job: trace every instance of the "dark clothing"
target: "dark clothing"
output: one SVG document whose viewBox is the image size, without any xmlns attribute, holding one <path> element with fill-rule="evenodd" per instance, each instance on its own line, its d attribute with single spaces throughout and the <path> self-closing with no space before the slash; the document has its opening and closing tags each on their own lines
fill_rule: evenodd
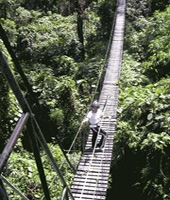
<svg viewBox="0 0 170 200">
<path fill-rule="evenodd" d="M 94 148 L 96 142 L 97 136 L 99 133 L 101 136 L 101 138 L 98 144 L 97 143 L 97 147 L 102 148 L 103 148 L 105 143 L 106 133 L 103 129 L 100 128 L 100 126 L 96 126 L 96 127 L 89 128 L 91 129 L 93 134 L 92 139 L 92 148 Z"/>
</svg>

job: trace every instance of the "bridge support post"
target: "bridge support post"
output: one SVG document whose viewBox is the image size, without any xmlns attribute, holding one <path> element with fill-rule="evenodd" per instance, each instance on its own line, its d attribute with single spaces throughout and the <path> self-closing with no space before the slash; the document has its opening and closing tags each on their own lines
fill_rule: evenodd
<svg viewBox="0 0 170 200">
<path fill-rule="evenodd" d="M 5 200 L 9 200 L 8 196 L 3 183 L 0 177 L 0 199 Z"/>
</svg>

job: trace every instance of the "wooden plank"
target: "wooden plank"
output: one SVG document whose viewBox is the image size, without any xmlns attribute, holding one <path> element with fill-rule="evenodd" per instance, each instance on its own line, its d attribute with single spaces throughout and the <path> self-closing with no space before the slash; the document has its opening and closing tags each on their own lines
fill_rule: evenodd
<svg viewBox="0 0 170 200">
<path fill-rule="evenodd" d="M 103 162 L 107 163 L 105 164 L 110 164 L 110 160 L 109 160 L 105 158 L 103 158 Z M 90 159 L 88 158 L 86 159 L 82 159 L 80 163 L 81 166 L 81 162 L 90 162 Z M 101 159 L 97 157 L 94 161 L 93 159 L 93 163 L 98 163 Z"/>
<path fill-rule="evenodd" d="M 75 178 L 78 178 L 82 180 L 86 180 L 88 176 L 88 179 L 95 180 L 99 180 L 103 181 L 108 180 L 109 172 L 106 174 L 104 176 L 102 172 L 100 175 L 98 173 L 92 172 L 91 173 L 87 171 L 77 171 L 77 174 Z"/>
<path fill-rule="evenodd" d="M 79 178 L 75 178 L 75 184 L 70 187 L 76 187 L 76 185 L 81 185 L 79 186 L 86 185 L 94 185 L 98 184 L 99 187 L 103 186 L 101 187 L 107 187 L 108 183 L 108 182 L 107 178 L 106 180 L 96 179 L 86 179 L 86 180 Z"/>
<path fill-rule="evenodd" d="M 101 168 L 102 166 L 102 169 L 106 169 L 110 168 L 110 163 L 105 163 L 104 161 L 100 162 L 99 161 L 97 162 L 83 163 L 84 162 L 80 163 L 78 170 L 79 168 L 80 170 L 80 166 L 81 168 L 86 167 L 92 167 Z"/>
<path fill-rule="evenodd" d="M 103 166 L 103 169 L 107 169 L 110 168 L 110 161 L 112 160 L 106 160 L 108 161 L 104 160 L 101 162 L 100 163 L 100 158 L 97 160 L 90 161 L 86 163 L 84 162 L 80 162 L 80 164 L 78 168 L 78 170 L 80 166 L 81 168 L 85 167 L 89 167 L 90 166 L 98 168 L 99 167 Z"/>
<path fill-rule="evenodd" d="M 90 185 L 92 189 L 93 188 L 96 187 L 96 183 L 98 188 L 99 188 L 103 187 L 101 188 L 107 188 L 108 184 L 107 186 L 107 181 L 105 181 L 101 182 L 101 183 L 97 181 L 93 182 L 89 182 L 83 183 L 85 182 L 80 180 L 80 182 L 76 182 L 76 180 L 74 185 L 72 185 L 71 189 L 74 188 L 79 187 L 83 187 L 85 185 Z"/>
<path fill-rule="evenodd" d="M 104 159 L 101 163 L 99 159 L 96 163 L 95 160 L 93 160 L 91 164 L 91 166 L 97 167 L 102 164 L 102 168 L 103 166 L 109 168 L 110 168 L 110 163 L 111 162 L 107 163 L 105 161 Z M 85 162 L 81 162 L 83 163 L 80 163 L 79 167 L 89 166 L 89 163 Z"/>
<path fill-rule="evenodd" d="M 79 171 L 91 172 L 99 174 L 100 173 L 108 173 L 110 168 L 108 167 L 104 169 L 103 167 L 97 167 L 87 166 L 85 167 L 79 167 L 78 170 Z"/>
<path fill-rule="evenodd" d="M 102 188 L 101 189 L 97 188 L 93 188 L 95 189 L 93 191 L 92 187 L 82 187 L 84 188 L 79 189 L 81 188 L 73 189 L 72 187 L 72 193 L 77 194 L 91 194 L 89 195 L 94 194 L 96 194 L 100 196 L 105 196 L 106 194 L 106 190 Z"/>
<path fill-rule="evenodd" d="M 74 193 L 73 196 L 75 199 L 76 200 L 77 199 L 81 200 L 79 199 L 87 199 L 87 198 L 95 200 L 95 199 L 98 200 L 103 200 L 107 197 L 99 195 L 95 194 L 97 195 L 93 194 L 80 194 L 82 195 Z"/>
<path fill-rule="evenodd" d="M 96 183 L 96 181 L 101 183 L 107 185 L 108 179 L 108 174 L 107 176 L 103 178 L 104 177 L 92 177 L 92 179 L 88 179 L 87 180 L 85 176 L 78 176 L 78 173 L 74 178 L 75 185 L 76 184 L 80 183 L 78 184 L 84 184 L 85 180 L 86 179 L 86 183 Z M 73 183 L 72 187 L 74 185 Z"/>
<path fill-rule="evenodd" d="M 101 155 L 105 154 L 105 157 L 106 155 L 109 159 L 110 157 L 111 152 L 112 154 L 112 149 L 111 149 L 113 146 L 113 144 L 108 144 L 106 143 L 104 148 L 102 149 L 104 150 L 96 149 L 95 152 L 96 157 L 98 153 L 98 156 L 100 152 L 98 151 L 102 151 L 103 154 Z M 89 155 L 92 154 L 92 149 L 88 149 L 90 150 L 86 149 L 84 153 L 84 157 L 85 155 Z M 108 155 L 110 156 L 107 156 Z"/>
<path fill-rule="evenodd" d="M 99 186 L 96 182 L 96 186 L 94 183 L 92 188 L 92 185 L 88 183 L 87 185 L 80 185 L 82 186 L 78 185 L 73 187 L 70 189 L 74 192 L 81 192 L 83 190 L 88 191 L 85 193 L 90 193 L 94 191 L 96 191 L 96 193 L 101 193 L 101 194 L 107 190 L 107 188 L 105 188 L 105 184 L 102 185 L 101 183 L 99 188 Z"/>
<path fill-rule="evenodd" d="M 105 172 L 105 173 L 109 171 L 108 170 L 111 168 L 109 167 L 108 166 L 104 168 L 102 165 L 98 167 L 88 166 L 80 167 L 76 170 L 79 171 L 87 171 L 85 172 L 89 171 L 87 172 L 92 172 L 97 174 Z"/>
<path fill-rule="evenodd" d="M 84 186 L 81 188 L 72 188 L 71 191 L 73 194 L 79 194 L 77 193 L 82 194 L 91 194 L 89 195 L 94 194 L 96 194 L 101 196 L 105 196 L 106 194 L 107 188 L 99 188 L 96 186 L 97 187 L 92 187 L 88 186 L 90 187 L 84 187 Z"/>
<path fill-rule="evenodd" d="M 82 198 L 80 199 L 88 200 L 99 200 L 98 197 L 91 197 L 93 198 L 87 197 L 86 198 L 84 197 Z M 75 197 L 74 200 L 81 200 L 79 199 L 81 198 Z M 100 200 L 104 200 L 106 198 L 100 198 Z"/>
<path fill-rule="evenodd" d="M 93 164 L 92 164 L 88 165 L 83 165 L 79 166 L 77 170 L 84 171 L 88 171 L 86 170 L 90 171 L 94 171 L 94 173 L 97 169 L 98 171 L 99 172 L 106 170 L 106 172 L 109 168 L 110 170 L 110 164 L 109 162 L 108 166 L 104 166 L 103 168 L 104 163 L 99 163 L 99 164 L 96 162 L 94 162 L 93 161 Z M 96 165 L 93 165 L 95 163 L 96 164 L 98 165 L 94 166 Z M 111 163 L 111 160 L 110 161 Z"/>
<path fill-rule="evenodd" d="M 86 174 L 87 176 L 87 173 L 89 177 L 90 175 L 93 176 L 103 176 L 101 177 L 107 176 L 107 172 L 108 174 L 110 170 L 110 169 L 105 170 L 107 169 L 103 170 L 98 169 L 98 170 L 99 170 L 101 171 L 97 171 L 96 172 L 97 168 L 95 168 L 95 169 L 91 167 L 92 168 L 83 168 L 76 171 L 78 171 L 77 174 L 78 172 L 84 174 L 85 175 Z M 104 172 L 106 175 L 102 175 Z"/>
<path fill-rule="evenodd" d="M 110 160 L 104 158 L 103 161 L 104 163 L 110 165 Z M 98 163 L 100 160 L 100 158 L 95 158 L 97 159 L 93 160 L 93 163 Z M 82 162 L 90 162 L 90 159 L 84 159 L 86 160 L 82 160 Z M 81 166 L 81 161 L 80 164 Z"/>
<path fill-rule="evenodd" d="M 109 176 L 109 172 L 107 173 L 98 173 L 94 171 L 84 170 L 78 170 L 77 173 L 74 178 L 78 178 L 81 179 L 79 178 L 83 179 L 87 179 L 87 177 L 91 177 L 89 178 L 93 179 L 97 180 L 95 179 L 100 180 L 98 179 L 103 180 L 107 180 L 108 176 Z"/>
</svg>

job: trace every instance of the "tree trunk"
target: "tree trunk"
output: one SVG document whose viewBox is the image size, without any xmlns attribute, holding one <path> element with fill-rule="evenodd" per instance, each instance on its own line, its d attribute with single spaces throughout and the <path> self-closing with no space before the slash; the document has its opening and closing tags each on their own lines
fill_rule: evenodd
<svg viewBox="0 0 170 200">
<path fill-rule="evenodd" d="M 86 0 L 77 0 L 77 7 L 76 5 L 77 11 L 77 28 L 79 40 L 82 46 L 80 55 L 80 59 L 81 61 L 84 60 L 85 56 L 84 41 L 83 26 L 83 16 L 85 8 Z"/>
<path fill-rule="evenodd" d="M 77 19 L 77 28 L 79 40 L 81 44 L 81 48 L 80 59 L 81 61 L 84 60 L 85 56 L 84 42 L 83 27 L 83 21 L 82 17 L 78 14 Z"/>
</svg>

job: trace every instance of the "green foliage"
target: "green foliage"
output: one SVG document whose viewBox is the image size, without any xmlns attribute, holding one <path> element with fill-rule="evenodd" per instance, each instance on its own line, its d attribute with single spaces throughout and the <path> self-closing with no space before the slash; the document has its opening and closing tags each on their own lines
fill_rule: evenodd
<svg viewBox="0 0 170 200">
<path fill-rule="evenodd" d="M 19 54 L 21 60 L 28 61 L 28 64 L 31 57 L 32 63 L 40 63 L 55 66 L 56 64 L 55 57 L 59 55 L 68 55 L 71 50 L 72 46 L 69 45 L 73 42 L 77 40 L 76 33 L 76 23 L 74 23 L 75 19 L 74 15 L 67 17 L 63 17 L 60 15 L 55 14 L 45 16 L 37 18 L 30 23 L 25 26 L 20 26 L 19 31 L 17 42 L 17 50 Z M 76 55 L 74 56 L 78 55 L 78 52 L 71 52 Z M 74 46 L 74 50 L 76 49 Z M 78 46 L 78 41 L 77 44 Z M 53 58 L 54 55 L 54 60 Z"/>
<path fill-rule="evenodd" d="M 165 199 L 169 195 L 167 179 L 169 181 L 169 176 L 170 172 L 167 167 L 170 163 L 169 164 L 170 159 L 168 151 L 170 147 L 170 128 L 169 123 L 170 117 L 169 113 L 170 103 L 170 94 L 169 96 L 170 86 L 169 88 L 170 78 L 165 78 L 154 84 L 147 85 L 142 87 L 141 85 L 137 86 L 130 85 L 124 86 L 122 91 L 119 96 L 119 102 L 118 117 L 117 130 L 115 138 L 115 162 L 118 164 L 122 157 L 126 156 L 125 152 L 127 148 L 131 150 L 136 157 L 136 161 L 132 164 L 137 167 L 133 170 L 135 174 L 141 174 L 140 181 L 138 180 L 140 183 L 134 183 L 136 189 L 145 195 L 151 197 L 148 199 Z M 142 166 L 138 169 L 138 163 L 137 165 L 138 156 L 140 156 L 142 161 Z M 142 158 L 140 154 L 143 154 Z M 116 148 L 117 146 L 121 149 Z"/>
<path fill-rule="evenodd" d="M 4 132 L 7 132 L 7 126 L 4 122 L 8 119 L 7 109 L 8 111 L 9 101 L 8 90 L 9 90 L 8 86 L 1 73 L 0 74 L 0 90 L 2 95 L 0 99 L 0 144 L 1 142 L 0 153 L 3 149 L 5 144 L 8 137 L 8 135 L 9 133 L 4 134 Z"/>
<path fill-rule="evenodd" d="M 122 89 L 123 88 L 132 86 L 147 85 L 149 83 L 149 79 L 143 74 L 142 75 L 143 67 L 140 62 L 137 61 L 132 58 L 134 57 L 130 55 L 125 51 L 123 55 L 123 61 L 122 66 L 123 70 L 121 74 L 120 81 Z"/>
<path fill-rule="evenodd" d="M 110 36 L 111 31 L 113 24 L 114 20 L 113 22 L 114 16 L 114 12 L 116 8 L 116 1 L 111 1 L 105 0 L 107 1 L 103 1 L 103 2 L 99 8 L 98 10 L 98 14 L 100 17 L 101 26 L 100 29 L 100 37 L 104 39 L 102 40 L 108 40 Z"/>
<path fill-rule="evenodd" d="M 2 26 L 4 29 L 9 41 L 10 41 L 11 44 L 14 44 L 17 36 L 16 23 L 12 20 L 8 19 L 0 18 L 0 22 Z"/>
<path fill-rule="evenodd" d="M 24 150 L 21 144 L 21 141 L 18 141 L 17 145 L 16 145 L 15 150 L 11 155 L 8 161 L 8 165 L 6 167 L 3 175 L 16 187 L 26 196 L 30 199 L 35 199 L 37 200 L 42 198 L 43 196 L 42 186 L 40 180 L 37 169 L 35 161 L 33 155 Z M 55 199 L 60 197 L 62 192 L 63 187 L 61 181 L 51 165 L 46 154 L 41 150 L 41 157 L 42 161 L 45 171 L 46 178 L 49 189 L 50 189 L 51 199 Z M 55 145 L 51 143 L 49 147 L 64 177 L 68 185 L 70 185 L 72 181 L 74 176 L 72 171 L 66 161 L 58 145 Z M 80 155 L 75 153 L 69 154 L 69 158 L 74 166 L 76 167 L 78 163 Z M 23 199 L 18 195 L 7 185 L 7 192 L 10 199 Z"/>
<path fill-rule="evenodd" d="M 150 1 L 149 4 L 150 8 L 152 12 L 152 13 L 156 11 L 156 10 L 163 11 L 167 6 L 168 4 L 169 6 L 169 1 L 167 0 L 153 0 L 155 1 Z"/>
<path fill-rule="evenodd" d="M 118 184 L 125 180 L 129 177 L 125 174 L 131 174 L 134 176 L 130 180 L 126 181 L 125 188 L 134 195 L 129 195 L 131 199 L 155 199 L 157 200 L 162 199 L 167 200 L 170 194 L 169 191 L 169 178 L 170 172 L 169 168 L 170 160 L 169 152 L 170 148 L 170 129 L 169 122 L 170 118 L 169 111 L 170 98 L 169 93 L 170 89 L 169 85 L 170 81 L 169 76 L 169 19 L 169 6 L 164 12 L 157 12 L 151 17 L 147 18 L 141 17 L 131 23 L 128 22 L 126 27 L 125 46 L 126 51 L 124 52 L 121 78 L 119 82 L 121 91 L 119 97 L 119 103 L 117 125 L 117 129 L 114 142 L 114 157 L 113 184 Z M 122 187 L 120 183 L 121 191 Z"/>
<path fill-rule="evenodd" d="M 98 3 L 92 1 L 89 7 L 85 10 L 84 17 L 84 34 L 86 55 L 85 61 L 80 63 L 81 45 L 78 39 L 77 32 L 77 13 L 74 13 L 73 3 L 64 7 L 68 1 L 23 1 L 19 0 L 11 1 L 7 1 L 0 1 L 3 12 L 0 13 L 0 20 L 6 32 L 11 45 L 25 74 L 32 86 L 34 92 L 40 104 L 40 107 L 44 108 L 44 113 L 38 112 L 35 108 L 35 115 L 39 117 L 41 122 L 42 131 L 50 137 L 52 126 L 49 126 L 46 119 L 51 120 L 58 127 L 53 131 L 60 141 L 64 146 L 65 150 L 69 148 L 78 129 L 81 121 L 86 111 L 87 107 L 93 96 L 98 83 L 98 79 L 102 70 L 107 42 L 103 43 L 101 38 L 109 34 L 111 20 L 105 25 L 106 20 L 104 9 L 105 7 L 109 11 L 108 15 L 110 20 L 113 11 L 109 0 L 107 5 L 103 6 L 100 15 L 97 12 L 104 0 L 98 1 Z M 10 157 L 3 173 L 9 180 L 13 184 L 30 199 L 42 199 L 43 192 L 33 154 L 26 151 L 22 146 L 20 141 L 15 148 Z M 0 98 L 1 106 L 0 121 L 1 125 L 0 130 L 4 137 L 7 132 L 8 134 L 4 141 L 8 139 L 22 113 L 14 95 L 7 85 L 5 80 L 1 78 L 0 90 L 2 94 Z M 41 156 L 46 176 L 47 181 L 50 191 L 51 199 L 59 199 L 63 187 L 60 180 L 43 151 L 41 150 Z M 51 138 L 50 149 L 55 158 L 68 185 L 72 182 L 74 174 L 69 167 L 58 145 L 56 145 L 57 141 Z M 31 102 L 32 98 L 15 69 L 10 57 L 1 41 L 0 42 L 1 47 L 7 56 L 9 64 L 13 71 L 28 102 Z M 72 165 L 76 168 L 81 154 L 73 152 L 68 155 Z M 7 186 L 7 190 L 10 199 L 21 199 L 14 191 Z M 78 149 L 81 145 L 82 141 L 80 136 L 73 149 Z M 101 34 L 101 23 L 100 16 L 103 16 L 103 23 L 104 33 Z M 22 144 L 28 143 L 23 132 Z M 34 110 L 35 103 L 32 107 Z"/>
<path fill-rule="evenodd" d="M 97 59 L 88 70 L 89 77 L 82 77 L 81 73 L 81 64 L 78 66 L 76 62 L 79 60 L 80 50 L 81 46 L 77 38 L 77 32 L 76 15 L 74 14 L 67 17 L 64 17 L 58 14 L 48 12 L 44 15 L 42 11 L 31 10 L 27 9 L 23 6 L 15 7 L 16 13 L 13 18 L 17 28 L 17 38 L 13 36 L 13 42 L 12 44 L 14 48 L 25 73 L 33 87 L 33 90 L 39 99 L 41 105 L 48 106 L 52 120 L 60 119 L 57 124 L 61 134 L 64 134 L 62 138 L 68 137 L 73 134 L 72 133 L 79 123 L 80 116 L 84 110 L 84 103 L 88 103 L 97 81 L 96 76 L 98 76 L 101 58 Z M 100 24 L 98 15 L 90 9 L 87 9 L 89 20 L 85 20 L 85 26 L 86 28 L 84 32 L 85 39 L 90 37 L 88 35 L 96 34 L 97 28 Z M 81 98 L 83 93 L 81 89 L 84 83 L 87 83 L 83 87 L 87 92 L 87 96 L 85 92 L 85 98 Z M 19 77 L 18 80 L 21 87 L 25 88 Z M 91 65 L 91 61 L 86 61 L 87 66 Z M 77 78 L 77 74 L 80 74 L 80 78 Z M 89 50 L 88 56 L 92 53 Z M 99 52 L 99 50 L 95 51 L 96 46 L 93 51 Z M 103 46 L 101 42 L 99 47 Z M 9 30 L 11 30 L 11 26 L 9 26 Z M 88 40 L 84 43 L 88 44 Z M 3 24 L 6 24 L 5 19 Z M 87 84 L 89 88 L 86 87 Z M 27 96 L 29 99 L 29 94 Z"/>
<path fill-rule="evenodd" d="M 137 24 L 138 19 L 143 16 L 145 17 L 147 16 L 149 12 L 148 5 L 148 1 L 146 0 L 140 1 L 132 0 L 128 0 L 127 3 L 127 10 L 126 12 L 127 16 L 127 20 L 132 21 L 130 22 L 134 25 L 136 22 Z"/>
<path fill-rule="evenodd" d="M 125 38 L 125 48 L 128 48 L 128 53 L 132 55 L 135 60 L 142 62 L 141 67 L 144 75 L 148 77 L 150 81 L 154 81 L 154 82 L 159 80 L 163 77 L 165 77 L 170 74 L 169 69 L 169 42 L 168 44 L 169 38 L 169 28 L 170 24 L 168 19 L 169 17 L 169 7 L 167 7 L 167 8 L 164 12 L 158 13 L 160 12 L 155 12 L 153 16 L 149 18 L 144 18 L 142 17 L 136 22 L 135 26 L 130 24 L 127 25 L 126 29 L 127 35 Z"/>
<path fill-rule="evenodd" d="M 93 95 L 100 96 L 95 90 L 98 84 L 98 78 L 104 66 L 104 57 L 106 52 L 116 1 L 104 0 L 96 2 L 91 0 L 90 6 L 83 12 L 83 29 L 85 49 L 85 60 L 80 63 L 81 47 L 77 34 L 77 13 L 74 13 L 74 1 L 24 1 L 16 0 L 3 3 L 6 13 L 0 13 L 3 17 L 1 21 L 16 54 L 38 98 L 40 105 L 48 107 L 49 113 L 45 112 L 57 126 L 56 133 L 65 148 L 68 149 L 78 129 L 80 123 Z M 127 2 L 126 30 L 121 78 L 119 82 L 120 88 L 117 129 L 114 141 L 114 168 L 119 173 L 113 173 L 112 185 L 116 188 L 116 184 L 120 182 L 120 191 L 126 187 L 129 193 L 134 194 L 134 199 L 161 200 L 167 200 L 170 195 L 169 190 L 169 181 L 170 172 L 169 168 L 170 160 L 169 152 L 170 148 L 170 128 L 169 123 L 170 119 L 169 110 L 170 98 L 169 93 L 170 89 L 169 50 L 170 11 L 168 6 L 164 12 L 156 12 L 153 16 L 148 1 L 137 1 L 131 0 Z M 19 145 L 11 156 L 4 174 L 31 199 L 41 199 L 43 193 L 33 156 L 27 152 Z M 5 122 L 5 131 L 10 132 L 20 116 L 20 109 L 14 97 L 3 79 L 1 79 L 0 89 L 3 93 L 0 99 L 2 112 L 0 116 Z M 62 185 L 48 161 L 47 156 L 41 151 L 42 160 L 53 200 L 61 196 Z M 73 174 L 64 160 L 62 153 L 54 140 L 49 146 L 58 164 L 62 166 L 61 170 L 69 184 L 73 179 Z M 74 153 L 68 155 L 72 163 L 76 168 L 80 154 Z M 162 1 L 152 1 L 156 8 L 165 8 L 166 3 Z M 7 189 L 11 198 L 18 199 L 11 189 Z M 79 139 L 75 145 L 75 149 L 83 142 Z M 8 54 L 9 66 L 13 66 Z M 22 82 L 18 78 L 20 85 L 24 88 Z M 6 123 L 9 118 L 10 124 Z M 5 49 L 2 43 L 3 51 Z"/>
<path fill-rule="evenodd" d="M 169 93 L 170 89 L 169 84 L 170 79 L 164 79 L 154 85 L 148 85 L 144 87 L 138 86 L 132 86 L 125 89 L 125 91 L 120 94 L 119 99 L 119 105 L 121 105 L 118 110 L 118 117 L 117 130 L 114 143 L 115 147 L 115 162 L 118 164 L 122 157 L 126 156 L 125 152 L 127 148 L 136 156 L 136 161 L 133 162 L 134 172 L 137 175 L 141 174 L 139 180 L 135 180 L 141 183 L 134 183 L 136 189 L 151 199 L 165 199 L 169 194 L 168 188 L 168 184 L 170 172 L 167 166 L 169 166 L 170 162 L 170 158 L 168 153 L 170 146 L 170 130 L 169 121 L 170 117 L 169 112 L 169 104 L 170 98 Z M 138 159 L 141 159 L 142 164 L 138 169 Z M 141 158 L 141 154 L 143 155 Z"/>
<path fill-rule="evenodd" d="M 144 73 L 146 73 L 149 77 L 155 81 L 160 79 L 163 77 L 165 77 L 170 74 L 169 67 L 170 60 L 169 57 L 170 57 L 169 44 L 170 35 L 169 33 L 170 23 L 168 19 L 170 14 L 170 7 L 167 7 L 166 11 L 160 13 L 156 12 L 152 18 L 148 19 L 148 23 L 146 28 L 145 31 L 145 39 L 144 36 L 141 39 L 146 42 L 145 43 L 146 55 L 147 60 L 143 64 L 143 65 L 145 69 Z"/>
</svg>

